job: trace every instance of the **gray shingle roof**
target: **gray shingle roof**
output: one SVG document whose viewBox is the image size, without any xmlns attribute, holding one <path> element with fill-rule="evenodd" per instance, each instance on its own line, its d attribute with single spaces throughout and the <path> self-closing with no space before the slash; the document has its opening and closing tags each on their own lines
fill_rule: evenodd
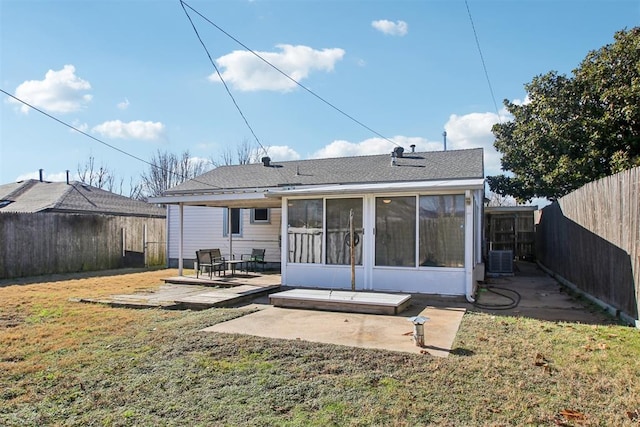
<svg viewBox="0 0 640 427">
<path fill-rule="evenodd" d="M 36 180 L 29 180 L 16 183 L 0 185 L 0 201 L 12 201 L 7 205 L 0 204 L 0 212 L 23 212 L 27 213 L 48 211 L 53 212 L 94 213 L 116 215 L 165 217 L 165 210 L 145 202 L 132 199 L 111 192 L 74 181 L 69 184 L 65 182 L 43 182 Z"/>
<path fill-rule="evenodd" d="M 364 183 L 401 182 L 480 178 L 484 178 L 483 159 L 483 148 L 474 149 L 413 153 L 404 153 L 403 157 L 397 158 L 396 166 L 391 166 L 391 158 L 390 154 L 380 155 L 318 159 L 279 162 L 272 160 L 270 166 L 265 166 L 261 163 L 244 165 L 222 166 L 212 170 L 198 177 L 170 189 L 164 193 L 166 196 L 193 193 L 206 193 L 207 191 L 278 187 L 293 185 L 357 184 Z"/>
</svg>

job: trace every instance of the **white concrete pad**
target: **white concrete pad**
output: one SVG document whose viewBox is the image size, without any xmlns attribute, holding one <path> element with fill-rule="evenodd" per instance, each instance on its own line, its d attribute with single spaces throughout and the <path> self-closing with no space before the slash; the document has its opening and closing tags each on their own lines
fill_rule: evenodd
<svg viewBox="0 0 640 427">
<path fill-rule="evenodd" d="M 401 313 L 408 305 L 412 295 L 404 294 L 394 294 L 373 292 L 328 290 L 320 289 L 294 289 L 269 295 L 269 300 L 274 306 L 287 308 L 316 309 L 350 312 L 393 315 Z"/>
<path fill-rule="evenodd" d="M 205 329 L 202 331 L 242 334 L 264 337 L 306 341 L 403 352 L 429 354 L 441 357 L 447 357 L 466 309 L 458 308 L 443 308 L 427 307 L 419 313 L 431 320 L 425 324 L 425 348 L 417 347 L 413 339 L 413 325 L 407 317 L 364 314 L 356 313 L 341 313 L 282 308 L 263 305 L 264 309 Z"/>
</svg>

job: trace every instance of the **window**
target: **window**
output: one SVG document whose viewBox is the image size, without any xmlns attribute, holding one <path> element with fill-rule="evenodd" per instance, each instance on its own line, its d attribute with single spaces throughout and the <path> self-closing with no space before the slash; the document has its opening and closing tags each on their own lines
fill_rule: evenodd
<svg viewBox="0 0 640 427">
<path fill-rule="evenodd" d="M 231 227 L 233 236 L 241 236 L 241 208 L 232 208 L 230 209 L 225 209 L 223 217 L 224 221 L 223 230 L 223 234 L 225 237 L 228 236 L 228 224 L 229 226 L 228 213 L 230 210 L 231 214 Z"/>
<path fill-rule="evenodd" d="M 288 219 L 288 261 L 294 263 L 322 263 L 323 222 L 323 203 L 322 199 L 305 199 L 303 200 L 289 200 L 287 213 Z"/>
<path fill-rule="evenodd" d="M 464 241 L 465 200 L 463 195 L 441 195 L 439 196 L 420 196 L 419 221 L 419 260 L 421 266 L 454 267 L 463 267 L 465 246 Z"/>
<path fill-rule="evenodd" d="M 375 243 L 375 266 L 399 266 L 414 267 L 416 263 L 415 251 L 416 247 L 416 196 L 405 196 L 401 197 L 376 197 L 376 220 Z"/>
<path fill-rule="evenodd" d="M 363 210 L 362 198 L 352 198 L 348 199 L 326 199 L 326 264 L 351 265 L 350 250 L 350 226 L 349 221 L 350 215 L 350 211 L 353 210 L 354 216 L 354 224 L 355 262 L 358 266 L 362 264 L 362 246 L 361 241 L 363 234 L 362 220 Z"/>
<path fill-rule="evenodd" d="M 262 223 L 269 224 L 270 222 L 270 213 L 269 209 L 265 208 L 257 208 L 251 210 L 251 223 Z"/>
</svg>

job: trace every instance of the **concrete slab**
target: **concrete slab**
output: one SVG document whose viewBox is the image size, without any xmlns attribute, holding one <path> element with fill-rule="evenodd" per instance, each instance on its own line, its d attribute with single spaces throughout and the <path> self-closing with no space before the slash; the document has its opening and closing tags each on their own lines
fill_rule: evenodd
<svg viewBox="0 0 640 427">
<path fill-rule="evenodd" d="M 192 309 L 203 309 L 215 307 L 226 307 L 236 305 L 264 294 L 277 290 L 280 285 L 264 286 L 240 285 L 229 288 L 213 288 L 208 286 L 165 284 L 151 291 L 129 294 L 112 295 L 96 299 L 92 298 L 78 298 L 73 300 L 79 302 L 87 302 L 107 304 L 113 306 L 137 308 L 151 308 L 155 307 L 181 309 L 187 308 Z"/>
<path fill-rule="evenodd" d="M 270 303 L 276 307 L 314 309 L 358 313 L 381 314 L 393 315 L 398 314 L 405 310 L 410 303 L 411 295 L 405 294 L 395 294 L 372 292 L 360 292 L 314 289 L 294 289 L 269 295 Z"/>
<path fill-rule="evenodd" d="M 418 313 L 431 319 L 425 326 L 425 348 L 417 347 L 413 339 L 413 325 L 407 317 L 378 315 L 355 313 L 341 313 L 282 308 L 263 305 L 259 311 L 206 328 L 204 332 L 243 334 L 271 338 L 306 341 L 421 354 L 429 354 L 440 357 L 448 357 L 465 310 L 460 308 L 447 308 L 427 307 Z"/>
<path fill-rule="evenodd" d="M 609 324 L 617 322 L 599 307 L 590 305 L 586 301 L 575 296 L 567 289 L 533 263 L 518 261 L 515 267 L 515 276 L 490 278 L 487 281 L 487 285 L 497 287 L 499 292 L 503 292 L 510 297 L 521 296 L 517 306 L 506 310 L 481 309 L 481 311 L 511 316 L 535 318 L 541 320 L 584 323 L 589 324 Z M 511 299 L 489 292 L 480 291 L 477 296 L 477 301 L 484 305 L 495 305 L 508 304 Z M 510 291 L 505 293 L 503 289 Z M 477 306 L 472 308 L 478 310 Z"/>
</svg>

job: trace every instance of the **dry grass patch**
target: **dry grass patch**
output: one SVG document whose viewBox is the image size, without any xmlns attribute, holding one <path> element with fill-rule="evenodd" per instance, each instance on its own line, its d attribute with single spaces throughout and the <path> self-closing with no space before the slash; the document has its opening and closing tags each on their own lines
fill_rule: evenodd
<svg viewBox="0 0 640 427">
<path fill-rule="evenodd" d="M 427 356 L 234 335 L 197 332 L 204 327 L 247 313 L 241 309 L 212 309 L 199 312 L 127 309 L 69 302 L 67 298 L 125 293 L 154 286 L 175 271 L 159 271 L 112 276 L 60 278 L 53 282 L 0 287 L 0 373 L 0 425 L 104 425 L 108 426 L 203 425 L 287 425 L 291 426 L 362 425 L 621 425 L 638 426 L 640 409 L 640 333 L 634 329 L 613 325 L 592 326 L 470 313 L 464 317 L 451 357 L 444 359 Z"/>
</svg>

